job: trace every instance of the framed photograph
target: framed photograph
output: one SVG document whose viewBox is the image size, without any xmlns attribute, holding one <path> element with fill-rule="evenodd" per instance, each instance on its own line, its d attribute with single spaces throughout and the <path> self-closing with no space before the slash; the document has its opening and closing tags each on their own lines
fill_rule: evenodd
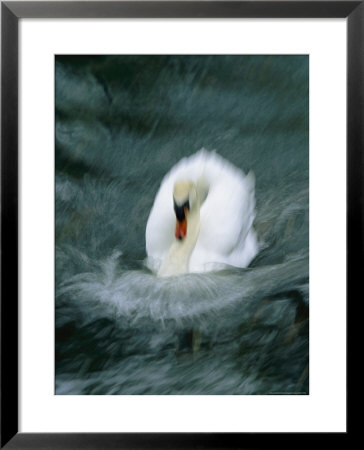
<svg viewBox="0 0 364 450">
<path fill-rule="evenodd" d="M 360 242 L 362 234 L 362 106 L 363 2 L 115 2 L 2 2 L 2 96 L 1 155 L 2 159 L 1 388 L 1 446 L 5 448 L 111 448 L 178 447 L 225 448 L 262 446 L 265 440 L 284 438 L 289 445 L 314 433 L 335 433 L 347 439 L 347 305 L 363 267 Z"/>
</svg>

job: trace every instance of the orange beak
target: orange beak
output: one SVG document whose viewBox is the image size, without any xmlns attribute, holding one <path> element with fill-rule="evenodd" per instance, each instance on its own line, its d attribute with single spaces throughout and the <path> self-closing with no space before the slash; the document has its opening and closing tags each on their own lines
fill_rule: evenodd
<svg viewBox="0 0 364 450">
<path fill-rule="evenodd" d="M 187 218 L 186 220 L 189 211 L 187 207 L 184 208 L 185 217 L 182 221 L 178 220 L 177 220 L 176 224 L 175 237 L 180 240 L 184 239 L 186 237 L 187 231 Z"/>
<path fill-rule="evenodd" d="M 176 225 L 175 236 L 176 238 L 181 240 L 184 238 L 185 238 L 187 231 L 187 220 L 185 219 L 181 222 L 177 220 Z"/>
</svg>

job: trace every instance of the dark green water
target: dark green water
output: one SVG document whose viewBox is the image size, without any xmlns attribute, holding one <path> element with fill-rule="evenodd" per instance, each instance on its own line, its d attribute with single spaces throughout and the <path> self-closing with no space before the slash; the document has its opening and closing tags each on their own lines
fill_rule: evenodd
<svg viewBox="0 0 364 450">
<path fill-rule="evenodd" d="M 308 56 L 136 56 L 70 57 L 56 57 L 56 383 L 56 394 L 308 394 L 308 293 L 309 259 Z M 253 170 L 256 177 L 256 218 L 254 223 L 261 250 L 247 269 L 229 268 L 221 272 L 189 275 L 167 279 L 156 278 L 145 266 L 145 225 L 162 177 L 184 156 L 192 154 L 203 147 L 213 150 L 246 172 Z"/>
</svg>

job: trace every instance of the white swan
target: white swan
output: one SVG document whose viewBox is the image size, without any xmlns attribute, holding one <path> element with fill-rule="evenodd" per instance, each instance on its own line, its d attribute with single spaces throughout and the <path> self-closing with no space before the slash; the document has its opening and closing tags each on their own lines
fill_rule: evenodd
<svg viewBox="0 0 364 450">
<path fill-rule="evenodd" d="M 245 268 L 257 253 L 258 248 L 256 234 L 253 228 L 255 201 L 254 192 L 255 178 L 251 171 L 246 177 L 243 172 L 214 152 L 209 152 L 203 149 L 195 154 L 178 162 L 163 179 L 149 216 L 146 228 L 146 240 L 147 262 L 150 268 L 160 276 L 169 276 L 192 272 L 201 272 L 220 269 L 227 265 Z"/>
</svg>

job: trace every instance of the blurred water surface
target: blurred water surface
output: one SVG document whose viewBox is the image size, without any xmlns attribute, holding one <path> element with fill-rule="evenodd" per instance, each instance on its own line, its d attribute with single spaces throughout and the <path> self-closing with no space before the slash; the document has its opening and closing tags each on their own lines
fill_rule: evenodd
<svg viewBox="0 0 364 450">
<path fill-rule="evenodd" d="M 308 394 L 308 288 L 309 262 L 308 56 L 56 56 L 56 372 L 56 394 Z M 145 267 L 145 225 L 162 177 L 184 156 L 192 154 L 203 147 L 214 150 L 247 173 L 251 169 L 256 175 L 256 227 L 261 251 L 247 269 L 228 268 L 223 271 L 159 279 Z"/>
</svg>

